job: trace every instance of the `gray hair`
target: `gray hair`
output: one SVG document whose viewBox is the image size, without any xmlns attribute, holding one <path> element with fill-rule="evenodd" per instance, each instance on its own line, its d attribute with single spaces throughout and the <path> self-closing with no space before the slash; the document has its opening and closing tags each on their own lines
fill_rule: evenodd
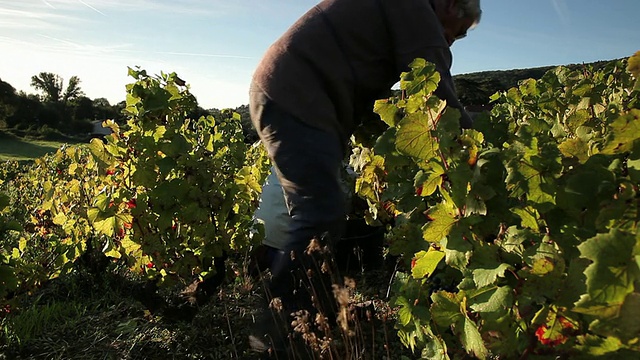
<svg viewBox="0 0 640 360">
<path fill-rule="evenodd" d="M 474 19 L 474 23 L 473 23 L 472 27 L 476 26 L 480 20 L 482 11 L 480 7 L 480 0 L 454 0 L 455 4 L 458 9 L 460 18 L 470 18 Z"/>
</svg>

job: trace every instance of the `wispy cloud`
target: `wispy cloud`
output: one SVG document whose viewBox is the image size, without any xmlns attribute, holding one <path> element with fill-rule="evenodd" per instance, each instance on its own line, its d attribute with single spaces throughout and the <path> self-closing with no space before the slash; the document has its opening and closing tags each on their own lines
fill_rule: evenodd
<svg viewBox="0 0 640 360">
<path fill-rule="evenodd" d="M 20 0 L 0 0 L 0 28 L 14 29 L 36 29 L 71 28 L 82 22 L 96 21 L 96 19 L 86 15 L 87 10 L 105 17 L 115 17 L 123 14 L 144 12 L 146 17 L 152 14 L 174 14 L 178 16 L 187 15 L 191 16 L 215 18 L 229 16 L 245 10 L 254 0 L 241 2 L 224 0 L 183 0 L 179 1 L 159 0 Z"/>
<path fill-rule="evenodd" d="M 67 39 L 39 33 L 36 35 L 44 41 L 27 41 L 0 35 L 0 43 L 8 44 L 16 47 L 29 48 L 36 50 L 66 54 L 73 54 L 103 59 L 108 57 L 119 58 L 135 58 L 142 59 L 150 56 L 156 59 L 153 55 L 162 55 L 195 58 L 197 57 L 206 58 L 237 59 L 255 60 L 255 57 L 241 55 L 212 53 L 179 52 L 157 51 L 149 51 L 135 50 L 134 44 L 127 43 L 94 45 L 83 43 Z"/>
<path fill-rule="evenodd" d="M 54 6 L 47 1 L 45 0 L 41 0 L 44 4 L 53 9 L 57 9 Z"/>
<path fill-rule="evenodd" d="M 38 46 L 51 49 L 56 49 L 64 51 L 77 51 L 89 53 L 95 52 L 97 50 L 101 50 L 106 48 L 102 47 L 85 45 L 69 40 L 59 38 L 43 34 L 38 34 L 38 36 L 48 41 L 37 45 Z"/>
<path fill-rule="evenodd" d="M 70 24 L 76 24 L 85 20 L 66 12 L 56 11 L 56 7 L 49 2 L 43 1 L 36 3 L 12 2 L 0 0 L 0 28 L 12 30 L 37 29 L 44 29 L 61 28 L 66 27 Z"/>
<path fill-rule="evenodd" d="M 153 52 L 157 54 L 171 55 L 195 57 L 201 57 L 224 58 L 247 59 L 253 59 L 253 57 L 237 55 L 221 54 L 194 53 L 182 52 Z"/>
<path fill-rule="evenodd" d="M 25 46 L 61 53 L 65 52 L 101 56 L 126 57 L 130 56 L 148 58 L 160 55 L 179 57 L 204 58 L 254 59 L 242 54 L 210 52 L 181 51 L 177 49 L 170 51 L 139 50 L 140 45 L 135 45 L 136 37 L 126 37 L 124 41 L 118 40 L 117 36 L 106 41 L 97 39 L 93 40 L 89 37 L 82 35 L 97 31 L 96 22 L 103 21 L 87 15 L 86 9 L 106 17 L 115 17 L 117 12 L 130 12 L 143 11 L 148 14 L 155 12 L 175 14 L 187 11 L 210 11 L 221 12 L 230 11 L 235 6 L 246 6 L 254 0 L 243 2 L 215 0 L 183 0 L 179 2 L 164 0 L 34 0 L 26 1 L 0 0 L 0 29 L 9 29 L 3 32 L 0 41 L 5 43 L 12 42 Z M 99 28 L 104 34 L 109 24 Z M 79 33 L 77 29 L 88 29 Z"/>
<path fill-rule="evenodd" d="M 566 3 L 565 0 L 551 0 L 551 2 L 557 15 L 564 26 L 569 26 L 570 24 L 570 20 L 569 11 Z"/>
<path fill-rule="evenodd" d="M 125 53 L 144 53 L 141 51 L 132 51 L 133 45 L 128 43 L 112 44 L 105 44 L 97 45 L 82 43 L 68 39 L 41 34 L 36 34 L 46 41 L 40 42 L 28 43 L 22 42 L 22 45 L 28 45 L 32 48 L 39 49 L 49 52 L 53 52 L 63 54 L 72 54 L 90 58 L 101 59 L 129 57 L 122 54 Z"/>
<path fill-rule="evenodd" d="M 107 15 L 101 11 L 89 4 L 81 0 L 78 0 L 79 2 L 87 7 L 92 10 L 106 17 Z"/>
<path fill-rule="evenodd" d="M 66 10 L 71 10 L 80 6 L 87 7 L 93 11 L 105 16 L 112 11 L 129 12 L 141 11 L 150 12 L 157 12 L 198 15 L 209 15 L 222 13 L 226 14 L 251 5 L 252 1 L 245 1 L 241 2 L 225 0 L 183 0 L 179 1 L 163 0 L 40 0 L 45 4 L 52 8 Z M 0 8 L 4 3 L 8 3 L 13 0 L 0 0 Z"/>
</svg>

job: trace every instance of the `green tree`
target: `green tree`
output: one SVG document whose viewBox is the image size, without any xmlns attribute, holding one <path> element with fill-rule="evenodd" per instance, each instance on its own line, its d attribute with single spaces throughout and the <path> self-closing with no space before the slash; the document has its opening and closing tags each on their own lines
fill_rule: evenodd
<svg viewBox="0 0 640 360">
<path fill-rule="evenodd" d="M 7 119 L 15 113 L 16 109 L 17 96 L 14 88 L 9 83 L 5 82 L 0 79 L 0 127 L 3 127 L 7 125 Z"/>
<path fill-rule="evenodd" d="M 63 101 L 66 105 L 69 101 L 77 99 L 85 96 L 84 92 L 80 89 L 80 79 L 76 76 L 72 76 L 69 80 L 67 87 L 63 95 Z"/>
<path fill-rule="evenodd" d="M 93 103 L 94 107 L 110 107 L 111 105 L 107 98 L 101 97 L 102 98 L 97 98 L 93 100 Z"/>
<path fill-rule="evenodd" d="M 126 103 L 124 101 L 117 104 L 111 105 L 106 98 L 97 98 L 93 100 L 94 115 L 94 119 L 103 121 L 109 119 L 114 120 L 117 124 L 122 124 L 126 123 L 126 118 L 123 113 L 123 109 L 126 107 Z"/>
<path fill-rule="evenodd" d="M 84 95 L 84 94 L 80 87 L 80 79 L 76 76 L 72 76 L 69 80 L 66 90 L 63 91 L 64 80 L 57 74 L 46 72 L 42 72 L 37 75 L 32 76 L 31 81 L 31 86 L 37 90 L 42 92 L 42 100 L 45 102 L 59 102 L 61 101 L 66 104 L 70 101 L 74 100 Z"/>
<path fill-rule="evenodd" d="M 46 72 L 41 72 L 40 74 L 32 76 L 31 81 L 31 86 L 35 88 L 38 91 L 42 92 L 42 100 L 45 102 L 56 102 L 60 101 L 63 85 L 63 79 L 58 75 L 52 73 Z"/>
<path fill-rule="evenodd" d="M 78 97 L 74 102 L 73 107 L 74 120 L 92 120 L 95 118 L 95 114 L 94 101 L 86 96 Z"/>
<path fill-rule="evenodd" d="M 44 103 L 41 108 L 37 115 L 36 128 L 38 128 L 45 125 L 51 128 L 60 130 L 60 126 L 65 125 L 70 119 L 61 103 Z"/>
<path fill-rule="evenodd" d="M 6 122 L 8 127 L 19 127 L 25 129 L 32 125 L 39 125 L 39 114 L 43 107 L 43 106 L 38 97 L 34 95 L 29 95 L 21 91 L 17 95 L 15 105 L 15 110 L 12 114 L 8 116 Z"/>
</svg>

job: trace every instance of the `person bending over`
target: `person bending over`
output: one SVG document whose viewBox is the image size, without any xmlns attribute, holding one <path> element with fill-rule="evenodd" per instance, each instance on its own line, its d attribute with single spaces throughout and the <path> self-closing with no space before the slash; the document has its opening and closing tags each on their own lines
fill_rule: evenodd
<svg viewBox="0 0 640 360">
<path fill-rule="evenodd" d="M 313 238 L 322 246 L 329 245 L 340 237 L 345 217 L 345 201 L 340 181 L 340 172 L 349 149 L 348 141 L 355 128 L 362 123 L 374 119 L 373 101 L 387 96 L 401 74 L 416 57 L 434 63 L 442 78 L 435 95 L 461 111 L 460 125 L 464 128 L 472 127 L 472 121 L 457 98 L 450 72 L 452 62 L 451 45 L 479 22 L 481 14 L 479 0 L 323 0 L 313 7 L 298 20 L 267 50 L 254 73 L 250 90 L 250 111 L 253 124 L 270 157 L 282 189 L 290 219 L 284 238 L 277 241 L 281 246 L 268 255 L 272 278 L 266 283 L 269 299 L 280 299 L 281 321 L 276 321 L 267 308 L 250 339 L 251 346 L 266 358 L 288 358 L 293 350 L 288 327 L 291 313 L 302 309 L 311 313 L 335 310 L 335 304 L 312 283 L 318 272 L 308 271 L 311 261 L 307 248 Z M 330 285 L 324 284 L 326 293 L 330 293 Z"/>
</svg>

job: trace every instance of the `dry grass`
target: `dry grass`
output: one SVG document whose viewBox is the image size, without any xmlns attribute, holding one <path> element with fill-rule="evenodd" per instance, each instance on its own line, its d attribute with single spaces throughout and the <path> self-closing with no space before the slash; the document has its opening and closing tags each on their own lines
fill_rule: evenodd
<svg viewBox="0 0 640 360">
<path fill-rule="evenodd" d="M 256 355 L 250 352 L 247 340 L 262 294 L 261 284 L 248 277 L 239 267 L 232 263 L 232 274 L 214 297 L 202 305 L 190 304 L 176 293 L 164 292 L 154 299 L 169 299 L 161 309 L 153 305 L 141 291 L 145 284 L 120 271 L 113 271 L 99 278 L 80 272 L 54 281 L 33 294 L 12 299 L 13 310 L 9 316 L 1 320 L 0 359 L 230 359 L 254 359 Z M 316 359 L 400 359 L 402 355 L 411 356 L 399 342 L 393 328 L 393 312 L 382 297 L 386 292 L 388 275 L 378 271 L 365 274 L 356 274 L 354 282 L 343 294 L 345 328 L 334 327 L 329 329 L 331 341 L 325 342 L 316 354 Z"/>
</svg>

